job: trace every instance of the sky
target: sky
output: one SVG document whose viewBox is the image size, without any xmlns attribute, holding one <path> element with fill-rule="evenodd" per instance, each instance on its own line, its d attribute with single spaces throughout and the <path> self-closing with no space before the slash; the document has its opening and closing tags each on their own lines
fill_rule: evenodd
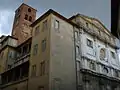
<svg viewBox="0 0 120 90">
<path fill-rule="evenodd" d="M 51 9 L 52 9 L 58 12 L 64 16 L 68 18 L 78 13 L 93 17 L 98 19 L 110 30 L 111 19 L 110 0 L 1 0 L 0 3 L 0 36 L 3 35 L 10 35 L 12 30 L 12 26 L 14 18 L 14 13 L 15 15 L 14 11 L 24 2 L 29 5 L 36 9 L 37 9 L 37 18 L 39 17 L 48 10 Z"/>
</svg>

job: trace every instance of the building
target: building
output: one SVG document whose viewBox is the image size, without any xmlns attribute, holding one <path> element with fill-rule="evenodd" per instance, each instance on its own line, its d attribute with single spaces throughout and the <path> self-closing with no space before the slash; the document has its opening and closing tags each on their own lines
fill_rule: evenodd
<svg viewBox="0 0 120 90">
<path fill-rule="evenodd" d="M 86 16 L 79 14 L 75 15 L 68 19 L 61 15 L 55 11 L 50 9 L 36 20 L 35 21 L 36 15 L 36 9 L 33 8 L 23 3 L 15 12 L 15 17 L 11 36 L 0 36 L 0 64 L 1 82 L 0 86 L 1 90 L 118 90 L 120 89 L 119 85 L 120 81 L 120 69 L 118 55 L 117 51 L 119 48 L 116 43 L 117 38 L 112 35 L 99 20 Z"/>
<path fill-rule="evenodd" d="M 120 19 L 119 21 L 120 17 L 120 0 L 111 0 L 111 31 L 113 35 L 120 39 L 120 21 L 119 23 Z"/>
<path fill-rule="evenodd" d="M 118 39 L 110 33 L 110 31 L 97 19 L 86 16 L 84 15 L 78 14 L 76 15 L 71 17 L 70 20 L 71 20 L 77 24 L 80 28 L 74 31 L 75 39 L 76 54 L 77 72 L 78 88 L 81 88 L 77 90 L 118 90 L 120 89 L 119 80 L 119 73 L 120 75 L 119 66 L 120 66 L 118 56 L 117 50 L 118 51 L 117 41 Z"/>
</svg>

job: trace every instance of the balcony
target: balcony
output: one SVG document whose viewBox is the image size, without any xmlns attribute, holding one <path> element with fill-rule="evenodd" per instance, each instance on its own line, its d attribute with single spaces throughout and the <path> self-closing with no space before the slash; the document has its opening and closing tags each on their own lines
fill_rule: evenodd
<svg viewBox="0 0 120 90">
<path fill-rule="evenodd" d="M 30 57 L 30 56 L 29 52 L 28 54 L 23 55 L 25 56 L 20 56 L 17 58 L 16 59 L 14 62 L 14 67 L 15 67 L 24 63 L 28 61 L 29 61 Z"/>
<path fill-rule="evenodd" d="M 25 63 L 11 69 L 1 74 L 2 83 L 1 86 L 4 86 L 18 82 L 19 82 L 28 78 L 29 68 L 29 62 L 25 62 Z"/>
</svg>

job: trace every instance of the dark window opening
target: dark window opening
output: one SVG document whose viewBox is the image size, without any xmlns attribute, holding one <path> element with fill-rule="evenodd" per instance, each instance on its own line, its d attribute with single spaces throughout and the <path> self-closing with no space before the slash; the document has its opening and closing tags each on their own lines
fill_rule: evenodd
<svg viewBox="0 0 120 90">
<path fill-rule="evenodd" d="M 28 20 L 28 15 L 26 14 L 24 19 L 27 20 Z"/>
<path fill-rule="evenodd" d="M 46 49 L 46 37 L 43 41 L 42 39 L 42 46 L 41 44 L 42 48 L 42 52 L 44 52 Z"/>
<path fill-rule="evenodd" d="M 31 10 L 32 9 L 28 8 L 28 12 L 31 12 Z"/>
<path fill-rule="evenodd" d="M 30 15 L 29 19 L 30 23 L 32 21 L 32 17 Z"/>
<path fill-rule="evenodd" d="M 32 71 L 31 75 L 32 77 L 36 76 L 36 65 L 33 65 L 32 67 Z"/>
<path fill-rule="evenodd" d="M 45 74 L 45 61 L 43 61 L 42 63 L 41 61 L 40 68 L 40 74 L 41 76 Z"/>
<path fill-rule="evenodd" d="M 92 49 L 93 47 L 93 42 L 91 40 L 87 39 L 87 46 L 91 47 Z"/>
</svg>

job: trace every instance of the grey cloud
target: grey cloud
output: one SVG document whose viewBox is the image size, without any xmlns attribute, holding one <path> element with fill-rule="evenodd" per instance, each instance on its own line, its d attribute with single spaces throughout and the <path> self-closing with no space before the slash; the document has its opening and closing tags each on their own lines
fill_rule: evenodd
<svg viewBox="0 0 120 90">
<path fill-rule="evenodd" d="M 105 25 L 106 27 L 110 29 L 110 0 L 26 0 L 28 5 L 29 5 L 37 9 L 38 10 L 37 15 L 38 16 L 40 16 L 42 13 L 51 8 L 52 9 L 56 10 L 57 11 L 61 14 L 67 17 L 69 17 L 77 13 L 79 13 L 83 14 L 97 18 L 102 21 Z M 24 0 L 1 0 L 0 3 L 0 11 L 2 10 L 15 11 L 21 4 Z M 9 18 L 7 26 L 10 27 L 11 27 L 11 23 L 13 23 L 13 17 L 14 13 L 10 15 Z"/>
</svg>

